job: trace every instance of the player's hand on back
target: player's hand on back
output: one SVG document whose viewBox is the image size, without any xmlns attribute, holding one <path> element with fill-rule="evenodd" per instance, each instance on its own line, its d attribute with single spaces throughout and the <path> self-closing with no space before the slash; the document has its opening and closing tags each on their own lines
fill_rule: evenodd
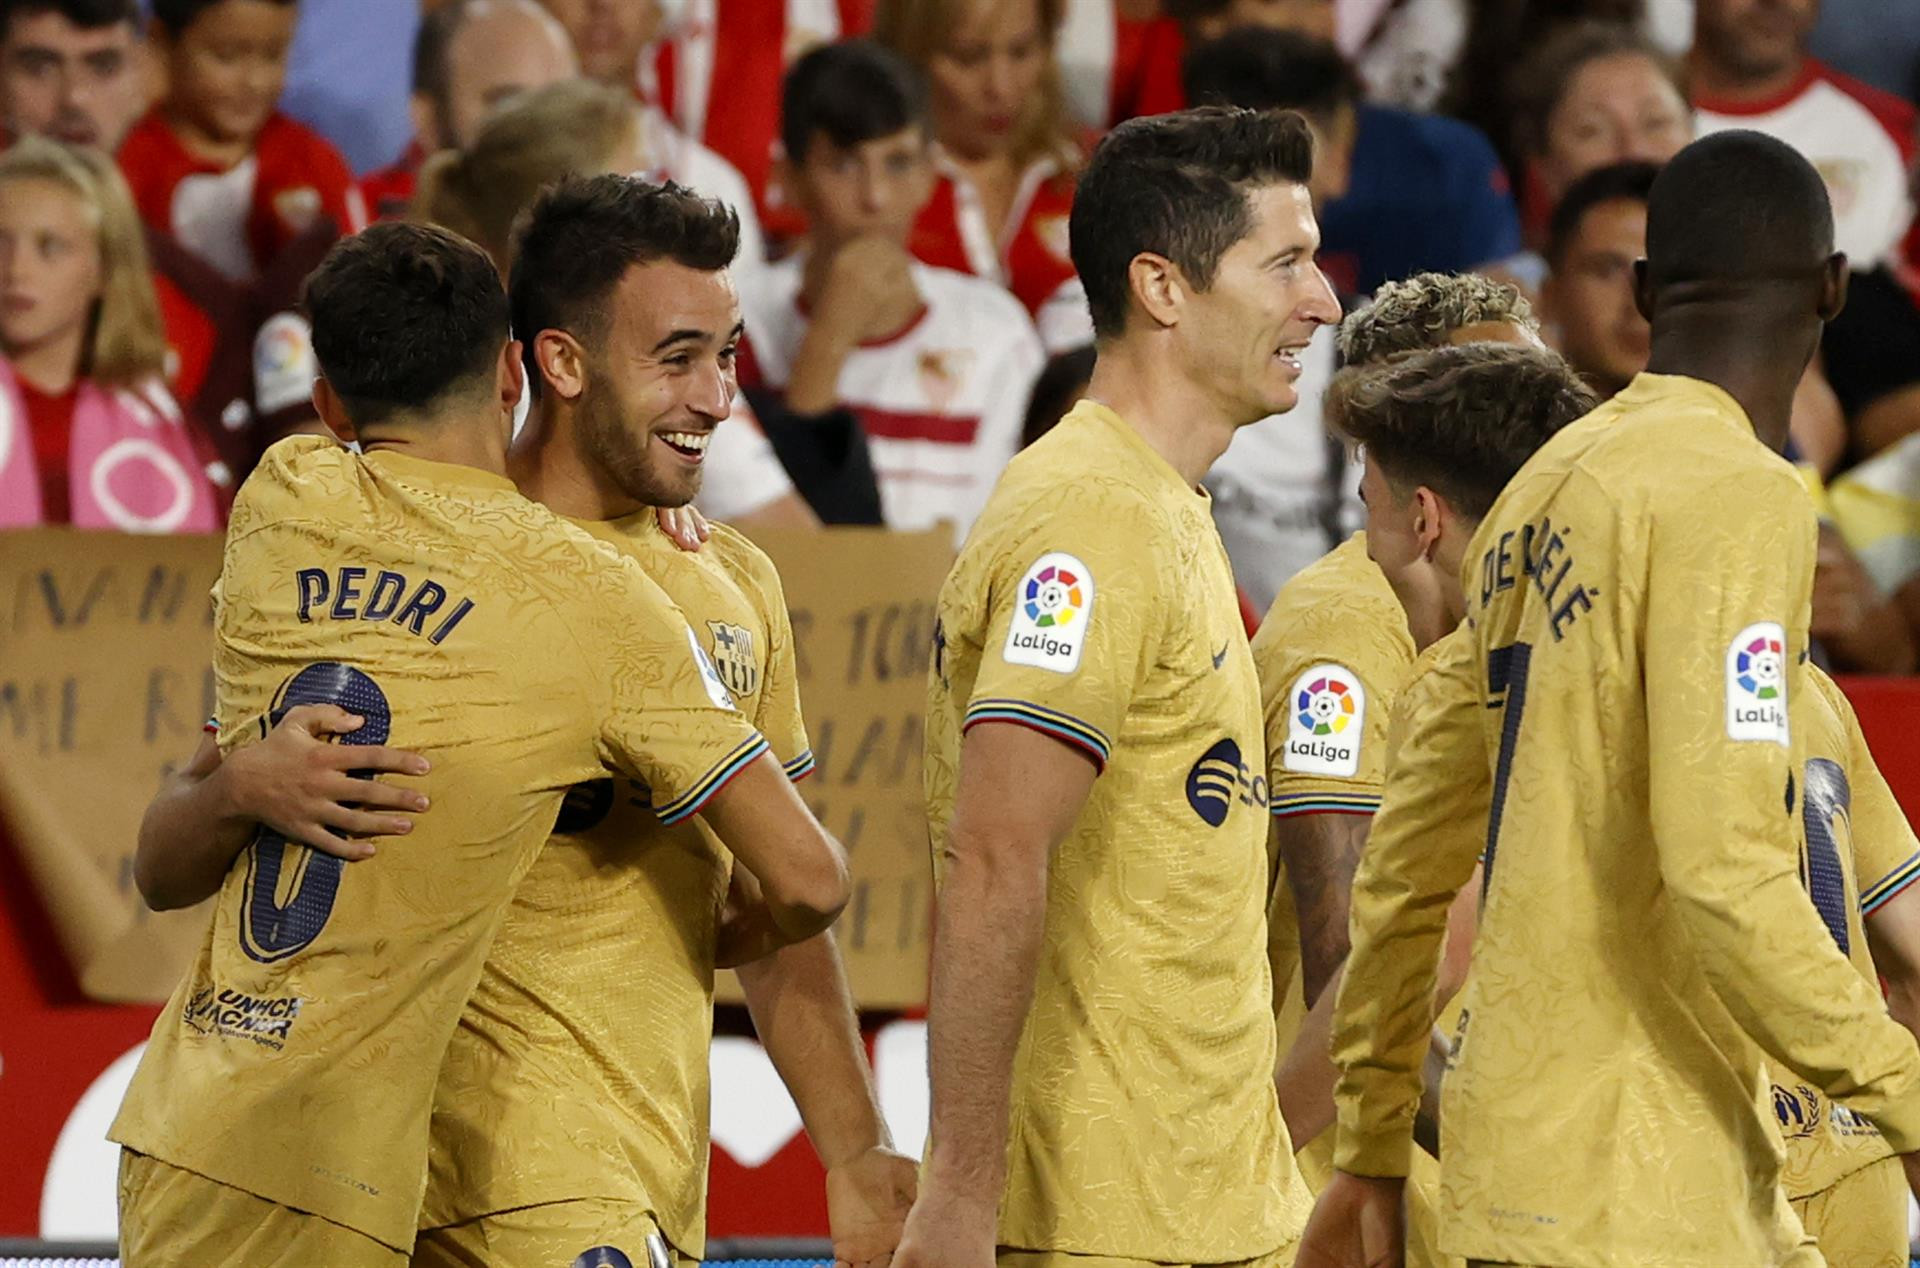
<svg viewBox="0 0 1920 1268">
<path fill-rule="evenodd" d="M 237 749 L 223 762 L 223 778 L 232 815 L 261 822 L 293 841 L 347 860 L 362 860 L 376 853 L 370 837 L 404 835 L 413 828 L 409 815 L 428 810 L 428 799 L 418 791 L 358 777 L 350 772 L 413 776 L 426 775 L 430 764 L 417 753 L 390 747 L 341 745 L 331 740 L 358 730 L 363 720 L 333 705 L 304 705 L 291 709 L 261 742 Z"/>
<path fill-rule="evenodd" d="M 914 1159 L 888 1148 L 874 1147 L 842 1165 L 827 1169 L 826 1192 L 835 1268 L 889 1268 L 917 1191 L 918 1165 Z"/>
<path fill-rule="evenodd" d="M 1317 1201 L 1304 1232 L 1295 1261 L 1296 1268 L 1405 1268 L 1404 1211 L 1404 1179 L 1361 1177 L 1337 1171 Z"/>
<path fill-rule="evenodd" d="M 923 1187 L 908 1217 L 900 1243 L 892 1259 L 892 1268 L 995 1268 L 998 1202 L 945 1192 L 935 1183 Z"/>
</svg>

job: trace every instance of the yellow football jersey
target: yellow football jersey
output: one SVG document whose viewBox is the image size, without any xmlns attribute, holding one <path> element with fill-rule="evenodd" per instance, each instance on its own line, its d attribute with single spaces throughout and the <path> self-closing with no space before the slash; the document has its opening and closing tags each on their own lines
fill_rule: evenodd
<svg viewBox="0 0 1920 1268">
<path fill-rule="evenodd" d="M 434 1227 L 535 1204 L 594 1198 L 622 1201 L 650 1211 L 676 1249 L 696 1259 L 704 1253 L 715 925 L 731 871 L 731 854 L 698 819 L 665 826 L 653 812 L 647 788 L 628 779 L 602 779 L 570 793 L 550 842 L 521 883 L 449 1050 L 436 1094 L 430 1175 L 421 1226 Z M 793 639 L 779 577 L 768 557 L 739 533 L 717 524 L 702 551 L 684 553 L 660 531 L 651 510 L 620 520 L 579 526 L 632 557 L 656 580 L 689 620 L 720 679 L 796 780 L 814 764 L 801 719 Z"/>
<path fill-rule="evenodd" d="M 1796 1070 L 1815 1071 L 1900 1147 L 1920 1145 L 1920 1050 L 1836 949 L 1799 884 L 1797 833 L 1783 806 L 1791 767 L 1787 702 L 1801 691 L 1815 535 L 1813 511 L 1793 468 L 1758 444 L 1740 407 L 1718 388 L 1689 379 L 1644 374 L 1606 405 L 1549 440 L 1512 481 L 1477 531 L 1464 569 L 1470 624 L 1410 688 L 1427 706 L 1391 759 L 1386 797 L 1355 884 L 1355 935 L 1334 1042 L 1341 1065 L 1339 1164 L 1362 1175 L 1403 1173 L 1430 1012 L 1416 994 L 1443 937 L 1447 899 L 1469 876 L 1478 847 L 1450 788 L 1470 769 L 1487 811 L 1482 916 L 1444 1099 L 1444 1250 L 1473 1259 L 1568 1266 L 1774 1264 L 1805 1244 L 1779 1187 L 1781 1145 L 1766 1099 L 1762 1047 Z"/>
<path fill-rule="evenodd" d="M 1416 654 L 1405 612 L 1378 566 L 1368 557 L 1365 533 L 1357 533 L 1284 584 L 1251 643 L 1261 688 L 1267 740 L 1271 811 L 1275 817 L 1307 813 L 1342 812 L 1370 813 L 1378 808 L 1384 779 L 1387 720 L 1395 697 L 1406 681 Z"/>
<path fill-rule="evenodd" d="M 1878 906 L 1912 882 L 1920 860 L 1920 844 L 1873 760 L 1851 706 L 1835 682 L 1816 666 L 1807 666 L 1808 689 L 1791 702 L 1797 788 L 1790 811 L 1797 817 L 1802 842 L 1801 879 L 1831 937 L 1875 992 L 1880 982 L 1863 931 L 1862 876 L 1869 881 Z M 1834 1103 L 1802 1077 L 1774 1067 L 1773 1106 L 1787 1149 L 1782 1181 L 1790 1199 L 1821 1193 L 1851 1174 L 1892 1154 L 1878 1130 L 1862 1116 Z"/>
<path fill-rule="evenodd" d="M 1227 561 L 1203 493 L 1188 486 L 1125 422 L 1105 406 L 1082 400 L 1054 431 L 1012 461 L 942 589 L 929 702 L 927 780 L 932 839 L 943 841 L 952 817 L 962 733 L 989 720 L 1030 726 L 1082 750 L 1102 771 L 1074 828 L 1050 861 L 1045 951 L 1014 1067 L 1008 1180 L 998 1234 L 1007 1247 L 1186 1263 L 1230 1262 L 1262 1256 L 1297 1238 L 1310 1202 L 1294 1166 L 1273 1086 L 1274 1038 L 1264 919 L 1266 784 L 1257 684 Z"/>
<path fill-rule="evenodd" d="M 271 448 L 235 503 L 216 601 L 217 714 L 223 748 L 262 735 L 276 711 L 302 703 L 335 703 L 367 720 L 345 743 L 389 743 L 423 752 L 435 765 L 421 785 L 434 804 L 408 837 L 386 843 L 375 858 L 346 865 L 263 831 L 229 873 L 198 956 L 160 1019 L 111 1134 L 116 1141 L 173 1165 L 356 1229 L 403 1250 L 412 1245 L 426 1179 L 429 1120 L 443 1055 L 515 888 L 549 834 L 567 789 L 615 768 L 644 780 L 663 820 L 688 817 L 732 774 L 765 751 L 766 743 L 731 701 L 678 611 L 637 566 L 520 496 L 503 477 L 383 451 L 361 457 L 322 438 L 300 437 Z"/>
<path fill-rule="evenodd" d="M 1261 690 L 1265 729 L 1270 810 L 1273 817 L 1319 813 L 1371 814 L 1378 807 L 1384 774 L 1387 716 L 1416 653 L 1404 611 L 1377 565 L 1369 558 L 1364 531 L 1352 536 L 1284 584 L 1252 640 L 1251 649 Z M 1269 908 L 1269 960 L 1273 977 L 1278 1046 L 1283 1053 L 1292 1045 L 1305 1015 L 1298 921 L 1282 860 L 1274 850 Z"/>
</svg>

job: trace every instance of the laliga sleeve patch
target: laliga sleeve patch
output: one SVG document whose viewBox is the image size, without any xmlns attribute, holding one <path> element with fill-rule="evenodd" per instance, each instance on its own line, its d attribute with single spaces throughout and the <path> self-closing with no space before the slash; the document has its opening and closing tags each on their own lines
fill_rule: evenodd
<svg viewBox="0 0 1920 1268">
<path fill-rule="evenodd" d="M 1006 663 L 1034 667 L 1060 673 L 1077 671 L 1093 614 L 1095 583 L 1091 572 L 1078 558 L 1063 552 L 1050 552 L 1039 558 L 1023 576 L 1013 597 L 1015 606 L 1002 658 Z"/>
<path fill-rule="evenodd" d="M 1309 668 L 1295 679 L 1290 689 L 1288 731 L 1281 767 L 1289 772 L 1350 778 L 1357 775 L 1365 727 L 1366 691 L 1359 677 L 1341 665 L 1326 663 Z"/>
<path fill-rule="evenodd" d="M 1738 741 L 1772 741 L 1785 746 L 1790 743 L 1786 676 L 1788 667 L 1783 626 L 1775 622 L 1757 622 L 1738 632 L 1726 653 L 1726 725 L 1729 738 Z"/>
<path fill-rule="evenodd" d="M 712 662 L 700 646 L 692 629 L 688 627 L 687 638 L 707 694 L 716 706 L 725 709 L 735 709 L 735 702 Z"/>
<path fill-rule="evenodd" d="M 281 312 L 268 319 L 261 327 L 254 341 L 255 403 L 260 414 L 269 415 L 307 400 L 311 395 L 318 370 L 312 347 L 310 326 L 303 318 L 293 312 Z"/>
</svg>

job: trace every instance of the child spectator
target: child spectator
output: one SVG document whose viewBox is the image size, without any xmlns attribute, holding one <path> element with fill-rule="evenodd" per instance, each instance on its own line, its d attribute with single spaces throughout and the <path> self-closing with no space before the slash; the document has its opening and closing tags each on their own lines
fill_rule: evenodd
<svg viewBox="0 0 1920 1268">
<path fill-rule="evenodd" d="M 1068 253 L 1068 222 L 1081 154 L 1068 130 L 1055 51 L 1063 0 L 882 0 L 875 13 L 874 39 L 918 68 L 929 85 L 935 149 L 935 187 L 914 228 L 910 249 L 924 263 L 975 274 L 1006 285 L 1030 312 L 1047 347 L 1055 351 L 1091 340 L 1091 320 Z"/>
<path fill-rule="evenodd" d="M 788 158 L 783 180 L 809 218 L 810 234 L 801 250 L 770 268 L 769 323 L 754 333 L 754 356 L 769 385 L 782 390 L 793 413 L 813 417 L 841 407 L 851 410 L 865 435 L 887 525 L 918 530 L 949 522 L 961 539 L 1017 448 L 1030 387 L 1044 360 L 1039 340 L 1019 303 L 992 281 L 914 261 L 906 247 L 934 179 L 931 128 L 926 91 L 910 64 L 869 41 L 850 41 L 817 49 L 795 62 L 783 90 L 782 135 Z"/>
<path fill-rule="evenodd" d="M 364 205 L 343 158 L 317 134 L 276 111 L 296 16 L 295 0 L 154 0 L 154 50 L 167 68 L 169 89 L 158 107 L 134 127 L 118 154 L 143 219 L 232 278 L 249 279 L 266 270 L 293 242 L 325 222 L 336 232 L 355 232 L 366 223 Z"/>
<path fill-rule="evenodd" d="M 109 160 L 95 150 L 68 147 L 44 138 L 27 138 L 0 156 L 0 398 L 0 529 L 52 523 L 131 532 L 215 532 L 220 526 L 219 501 L 190 431 L 161 380 L 166 348 L 139 222 L 125 187 Z"/>
</svg>

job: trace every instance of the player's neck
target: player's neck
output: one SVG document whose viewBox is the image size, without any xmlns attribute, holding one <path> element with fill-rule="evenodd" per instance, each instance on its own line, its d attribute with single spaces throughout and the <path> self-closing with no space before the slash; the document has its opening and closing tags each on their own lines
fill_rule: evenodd
<svg viewBox="0 0 1920 1268">
<path fill-rule="evenodd" d="M 641 505 L 611 482 L 596 477 L 595 471 L 579 452 L 578 446 L 564 442 L 550 411 L 558 407 L 550 393 L 535 406 L 507 456 L 507 473 L 524 495 L 560 515 L 577 520 L 595 522 L 617 519 L 641 509 Z"/>
<path fill-rule="evenodd" d="M 420 460 L 472 468 L 497 475 L 506 475 L 506 438 L 499 428 L 476 426 L 471 416 L 414 415 L 397 417 L 385 423 L 359 429 L 357 437 L 363 452 L 385 451 L 401 453 Z"/>
<path fill-rule="evenodd" d="M 1787 440 L 1794 396 L 1805 368 L 1806 357 L 1754 355 L 1755 348 L 1779 349 L 1785 341 L 1775 333 L 1756 331 L 1751 324 L 1734 325 L 1718 320 L 1693 322 L 1656 323 L 1647 370 L 1651 373 L 1685 376 L 1713 384 L 1731 396 L 1745 412 L 1758 438 L 1776 452 L 1783 451 Z"/>
<path fill-rule="evenodd" d="M 1207 398 L 1181 375 L 1146 363 L 1136 350 L 1115 346 L 1101 348 L 1088 389 L 1088 396 L 1112 409 L 1192 487 L 1196 489 L 1231 441 L 1235 426 L 1224 417 L 1214 417 Z"/>
</svg>

